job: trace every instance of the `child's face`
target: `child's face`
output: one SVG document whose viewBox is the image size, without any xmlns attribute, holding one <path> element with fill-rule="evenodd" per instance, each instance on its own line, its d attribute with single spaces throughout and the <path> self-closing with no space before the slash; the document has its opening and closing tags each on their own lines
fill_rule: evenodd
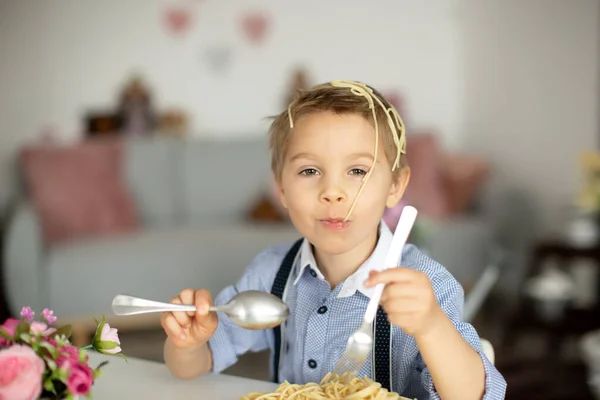
<svg viewBox="0 0 600 400">
<path fill-rule="evenodd" d="M 292 221 L 301 234 L 305 237 L 320 251 L 330 254 L 343 254 L 375 236 L 386 206 L 393 207 L 400 199 L 408 181 L 409 171 L 405 169 L 398 180 L 393 179 L 391 166 L 385 155 L 381 141 L 374 170 L 361 194 L 355 207 L 347 222 L 343 222 L 360 187 L 362 180 L 372 163 L 375 137 L 375 129 L 363 116 L 352 114 L 337 115 L 331 112 L 321 112 L 307 116 L 296 121 L 282 169 L 279 191 L 281 202 L 288 210 Z"/>
</svg>

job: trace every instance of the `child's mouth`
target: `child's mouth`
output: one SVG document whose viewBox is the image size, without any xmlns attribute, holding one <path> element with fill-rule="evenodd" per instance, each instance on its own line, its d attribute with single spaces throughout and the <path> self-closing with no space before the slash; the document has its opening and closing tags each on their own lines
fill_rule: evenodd
<svg viewBox="0 0 600 400">
<path fill-rule="evenodd" d="M 320 222 L 326 229 L 339 231 L 344 229 L 348 227 L 350 221 L 346 221 L 345 223 L 343 219 L 334 218 L 336 219 L 330 218 L 326 219 L 321 219 Z"/>
</svg>

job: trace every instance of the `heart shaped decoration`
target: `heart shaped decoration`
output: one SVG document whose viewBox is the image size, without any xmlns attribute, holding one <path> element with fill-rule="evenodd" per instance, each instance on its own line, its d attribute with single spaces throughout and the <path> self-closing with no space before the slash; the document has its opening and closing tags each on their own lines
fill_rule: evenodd
<svg viewBox="0 0 600 400">
<path fill-rule="evenodd" d="M 164 21 L 168 31 L 172 34 L 178 35 L 182 35 L 188 30 L 191 25 L 192 19 L 191 10 L 182 6 L 175 5 L 171 5 L 166 8 L 164 12 Z"/>
<path fill-rule="evenodd" d="M 256 12 L 254 13 L 250 13 L 246 15 L 242 18 L 242 29 L 246 36 L 253 44 L 257 44 L 261 43 L 264 39 L 268 30 L 270 24 L 270 20 L 269 16 L 265 13 Z"/>
<path fill-rule="evenodd" d="M 204 61 L 210 70 L 215 73 L 223 73 L 228 71 L 232 63 L 233 55 L 231 48 L 224 46 L 215 46 L 204 50 L 203 57 Z"/>
</svg>

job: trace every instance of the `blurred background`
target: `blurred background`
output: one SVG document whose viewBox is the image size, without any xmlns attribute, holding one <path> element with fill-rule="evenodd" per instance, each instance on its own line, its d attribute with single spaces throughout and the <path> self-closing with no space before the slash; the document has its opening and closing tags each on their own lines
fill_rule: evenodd
<svg viewBox="0 0 600 400">
<path fill-rule="evenodd" d="M 600 309 L 598 305 L 600 246 L 600 156 L 598 149 L 600 102 L 600 3 L 595 0 L 404 0 L 301 2 L 223 0 L 31 1 L 0 0 L 0 226 L 2 250 L 1 320 L 18 315 L 22 306 L 53 309 L 60 320 L 74 324 L 76 340 L 86 341 L 92 316 L 109 315 L 112 297 L 122 292 L 166 302 L 185 287 L 206 287 L 214 294 L 236 280 L 253 257 L 269 245 L 298 238 L 274 194 L 267 143 L 268 117 L 284 110 L 296 90 L 334 79 L 360 80 L 376 88 L 397 108 L 406 125 L 412 179 L 402 204 L 386 212 L 385 221 L 394 227 L 403 204 L 414 204 L 421 212 L 411 240 L 452 271 L 465 290 L 465 317 L 494 347 L 496 364 L 508 381 L 508 399 L 600 399 Z M 155 317 L 111 319 L 121 333 L 124 353 L 161 362 L 164 335 Z M 265 353 L 247 355 L 227 373 L 268 379 Z"/>
</svg>

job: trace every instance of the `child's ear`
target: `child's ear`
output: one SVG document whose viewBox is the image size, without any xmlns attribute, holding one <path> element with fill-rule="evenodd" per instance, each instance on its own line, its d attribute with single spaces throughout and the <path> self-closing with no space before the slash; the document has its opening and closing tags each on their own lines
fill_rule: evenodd
<svg viewBox="0 0 600 400">
<path fill-rule="evenodd" d="M 410 168 L 406 165 L 400 172 L 397 177 L 393 178 L 392 184 L 388 196 L 386 203 L 387 208 L 393 208 L 399 202 L 402 197 L 409 182 L 410 178 Z"/>
<path fill-rule="evenodd" d="M 281 178 L 276 178 L 278 177 L 274 176 L 274 181 L 276 185 L 278 198 L 283 207 L 287 209 L 287 202 L 285 198 L 284 192 L 281 180 Z"/>
</svg>

